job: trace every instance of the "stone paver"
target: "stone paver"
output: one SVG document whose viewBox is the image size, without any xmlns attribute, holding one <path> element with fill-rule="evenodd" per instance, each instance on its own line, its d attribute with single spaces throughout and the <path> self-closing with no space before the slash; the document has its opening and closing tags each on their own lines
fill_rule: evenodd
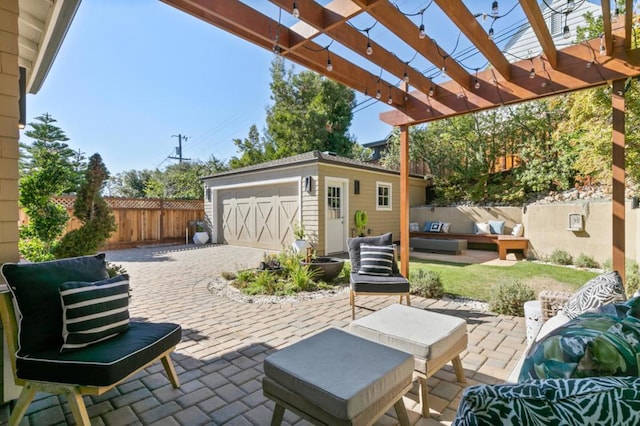
<svg viewBox="0 0 640 426">
<path fill-rule="evenodd" d="M 229 246 L 208 245 L 132 249 L 107 252 L 107 260 L 123 265 L 131 277 L 132 295 L 130 309 L 132 318 L 145 321 L 176 322 L 183 326 L 183 338 L 172 358 L 183 385 L 180 389 L 173 389 L 167 380 L 160 362 L 136 375 L 105 395 L 85 399 L 93 425 L 137 424 L 179 425 L 206 424 L 262 425 L 270 423 L 273 403 L 262 396 L 260 381 L 263 373 L 262 362 L 269 353 L 330 327 L 349 328 L 351 313 L 346 294 L 320 300 L 275 305 L 236 302 L 210 291 L 208 286 L 221 272 L 256 266 L 265 254 L 263 250 Z M 453 303 L 413 297 L 411 305 L 465 318 L 468 324 L 469 349 L 461 355 L 469 384 L 502 382 L 525 347 L 524 319 L 471 310 Z M 417 395 L 412 393 L 404 398 L 413 425 L 451 424 L 464 387 L 457 383 L 450 364 L 429 379 L 430 392 L 433 396 L 430 419 L 421 419 Z M 65 400 L 38 393 L 22 424 L 51 426 L 71 417 Z M 360 297 L 358 301 L 357 318 L 398 301 L 395 297 Z M 287 411 L 284 424 L 308 425 L 296 415 Z M 377 422 L 377 426 L 396 423 L 392 409 Z M 8 404 L 0 409 L 0 423 L 8 421 Z"/>
</svg>

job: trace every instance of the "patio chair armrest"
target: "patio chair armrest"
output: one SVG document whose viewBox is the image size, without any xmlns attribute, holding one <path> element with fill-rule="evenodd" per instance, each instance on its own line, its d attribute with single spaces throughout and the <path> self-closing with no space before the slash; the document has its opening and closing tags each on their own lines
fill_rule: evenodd
<svg viewBox="0 0 640 426">
<path fill-rule="evenodd" d="M 539 299 L 541 308 L 543 322 L 556 315 L 564 306 L 572 294 L 558 291 L 545 290 L 540 293 L 538 299 Z"/>
</svg>

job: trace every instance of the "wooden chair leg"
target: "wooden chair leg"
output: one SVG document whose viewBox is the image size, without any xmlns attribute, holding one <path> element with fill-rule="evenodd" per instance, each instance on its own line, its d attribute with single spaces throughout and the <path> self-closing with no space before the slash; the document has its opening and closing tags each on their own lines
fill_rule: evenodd
<svg viewBox="0 0 640 426">
<path fill-rule="evenodd" d="M 271 422 L 271 426 L 280 426 L 282 422 L 285 409 L 283 406 L 276 403 L 275 405 L 273 414 Z"/>
<path fill-rule="evenodd" d="M 353 290 L 350 290 L 350 303 L 352 311 L 352 320 L 356 319 L 355 318 L 355 294 Z"/>
<path fill-rule="evenodd" d="M 401 294 L 399 297 L 399 303 L 402 304 L 403 297 Z"/>
<path fill-rule="evenodd" d="M 464 369 L 459 355 L 452 359 L 452 365 L 453 365 L 456 376 L 459 383 L 466 383 L 466 379 Z"/>
<path fill-rule="evenodd" d="M 408 416 L 405 405 L 404 404 L 403 397 L 400 397 L 398 401 L 394 404 L 394 406 L 399 423 L 402 426 L 410 426 L 410 422 Z"/>
<path fill-rule="evenodd" d="M 410 296 L 408 293 L 406 296 L 406 300 L 407 306 L 411 306 L 410 297 Z"/>
<path fill-rule="evenodd" d="M 426 377 L 419 377 L 420 397 L 422 416 L 427 419 L 430 415 L 428 400 L 428 392 L 427 381 Z"/>
<path fill-rule="evenodd" d="M 91 426 L 88 413 L 82 396 L 78 390 L 72 387 L 65 395 L 66 396 L 75 421 L 76 425 L 83 426 Z"/>
<path fill-rule="evenodd" d="M 16 426 L 19 424 L 36 394 L 36 390 L 31 383 L 26 383 L 23 388 L 12 411 L 9 421 L 9 426 Z"/>
<path fill-rule="evenodd" d="M 171 383 L 174 388 L 179 388 L 180 385 L 178 376 L 177 375 L 173 364 L 169 354 L 168 354 L 160 359 L 164 367 L 166 373 Z"/>
</svg>

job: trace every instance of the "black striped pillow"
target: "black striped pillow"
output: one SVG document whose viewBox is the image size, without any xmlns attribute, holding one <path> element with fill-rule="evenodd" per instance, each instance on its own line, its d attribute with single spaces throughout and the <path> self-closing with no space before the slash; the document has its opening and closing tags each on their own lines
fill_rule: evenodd
<svg viewBox="0 0 640 426">
<path fill-rule="evenodd" d="M 361 244 L 360 247 L 360 268 L 358 272 L 360 274 L 384 276 L 388 276 L 391 275 L 394 261 L 394 246 L 392 245 L 381 246 Z"/>
<path fill-rule="evenodd" d="M 64 342 L 61 348 L 61 353 L 73 351 L 110 338 L 125 331 L 129 328 L 129 313 L 128 309 L 129 291 L 129 276 L 125 274 L 108 279 L 91 283 L 85 282 L 65 282 L 59 288 L 63 312 L 63 324 L 62 335 Z"/>
</svg>

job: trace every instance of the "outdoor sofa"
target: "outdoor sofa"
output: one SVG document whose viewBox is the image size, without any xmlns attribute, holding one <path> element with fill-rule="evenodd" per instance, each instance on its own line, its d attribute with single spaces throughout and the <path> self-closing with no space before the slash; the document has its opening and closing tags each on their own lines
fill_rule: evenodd
<svg viewBox="0 0 640 426">
<path fill-rule="evenodd" d="M 625 299 L 622 281 L 615 271 L 595 277 L 569 298 L 563 297 L 562 309 L 552 308 L 558 313 L 543 324 L 533 343 L 529 346 L 505 383 L 496 385 L 475 385 L 464 390 L 454 424 L 459 426 L 508 424 L 513 425 L 538 425 L 557 424 L 582 426 L 591 424 L 616 425 L 639 425 L 640 419 L 640 298 Z M 562 302 L 549 302 L 556 306 Z M 550 299 L 546 293 L 543 298 Z"/>
</svg>

